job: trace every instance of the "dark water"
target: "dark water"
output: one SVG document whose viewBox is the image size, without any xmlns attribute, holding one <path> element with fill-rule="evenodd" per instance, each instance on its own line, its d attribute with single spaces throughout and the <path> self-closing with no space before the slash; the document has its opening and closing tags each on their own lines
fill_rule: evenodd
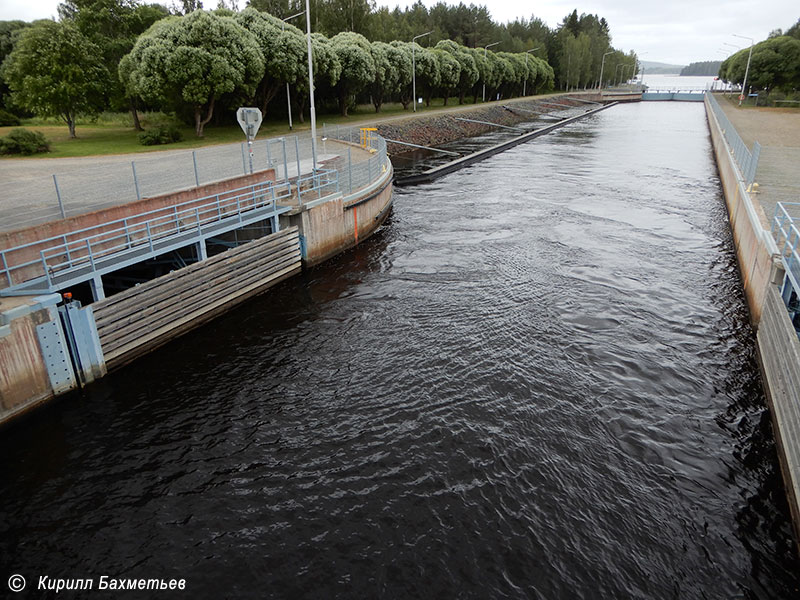
<svg viewBox="0 0 800 600">
<path fill-rule="evenodd" d="M 799 572 L 745 307 L 701 104 L 655 103 L 616 107 L 431 184 L 396 191 L 394 213 L 383 231 L 359 248 L 280 287 L 109 377 L 81 396 L 72 396 L 1 432 L 0 555 L 5 575 L 68 577 L 183 577 L 191 598 L 797 598 Z"/>
</svg>

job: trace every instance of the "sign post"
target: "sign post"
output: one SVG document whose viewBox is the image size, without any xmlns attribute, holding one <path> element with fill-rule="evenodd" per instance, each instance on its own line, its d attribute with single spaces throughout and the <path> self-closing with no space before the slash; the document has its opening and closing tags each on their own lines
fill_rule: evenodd
<svg viewBox="0 0 800 600">
<path fill-rule="evenodd" d="M 237 120 L 246 136 L 248 145 L 250 169 L 250 173 L 253 174 L 253 153 L 252 144 L 260 127 L 262 120 L 262 113 L 258 108 L 246 107 L 240 107 L 237 112 Z"/>
</svg>

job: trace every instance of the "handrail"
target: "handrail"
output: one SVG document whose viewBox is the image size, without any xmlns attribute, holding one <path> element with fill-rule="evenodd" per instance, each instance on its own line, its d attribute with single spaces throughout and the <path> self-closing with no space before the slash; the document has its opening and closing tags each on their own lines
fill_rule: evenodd
<svg viewBox="0 0 800 600">
<path fill-rule="evenodd" d="M 786 206 L 795 206 L 800 207 L 800 203 L 785 203 L 777 202 L 772 224 L 772 232 L 779 244 L 783 238 L 783 246 L 780 251 L 786 274 L 795 290 L 800 294 L 800 230 L 795 224 L 795 219 L 786 211 Z"/>
</svg>

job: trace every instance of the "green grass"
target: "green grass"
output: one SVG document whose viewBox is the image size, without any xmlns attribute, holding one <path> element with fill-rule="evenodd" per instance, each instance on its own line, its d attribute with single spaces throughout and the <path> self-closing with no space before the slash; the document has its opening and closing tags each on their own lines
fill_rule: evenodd
<svg viewBox="0 0 800 600">
<path fill-rule="evenodd" d="M 189 149 L 244 141 L 244 135 L 238 124 L 219 126 L 207 125 L 204 138 L 196 138 L 193 127 L 180 126 L 184 138 L 182 142 L 153 146 L 142 146 L 138 140 L 138 132 L 134 131 L 130 113 L 114 113 L 106 112 L 93 119 L 79 118 L 76 123 L 76 139 L 69 139 L 67 126 L 54 118 L 35 118 L 22 120 L 22 127 L 42 132 L 51 143 L 51 152 L 25 157 L 32 160 L 39 158 L 57 158 L 153 152 L 180 149 Z M 329 113 L 317 115 L 318 129 L 324 123 L 331 125 L 369 125 L 376 120 L 397 116 L 412 116 L 412 109 L 404 110 L 401 103 L 385 103 L 378 114 L 371 104 L 360 105 L 349 112 L 348 118 Z M 295 115 L 292 132 L 288 127 L 288 120 L 269 119 L 262 124 L 257 139 L 279 136 L 310 129 L 309 121 L 300 124 Z M 162 113 L 140 113 L 140 119 L 145 128 L 170 119 Z M 417 114 L 443 109 L 444 105 L 442 98 L 432 99 L 430 107 L 417 104 Z M 449 98 L 447 109 L 458 109 L 458 98 Z M 0 136 L 6 136 L 13 127 L 0 127 Z M 465 99 L 465 105 L 472 105 L 472 98 Z"/>
<path fill-rule="evenodd" d="M 21 126 L 43 133 L 51 143 L 51 152 L 27 157 L 34 160 L 38 158 L 57 158 L 136 153 L 145 153 L 178 149 L 188 149 L 244 141 L 244 135 L 238 124 L 221 126 L 207 125 L 204 138 L 196 138 L 193 127 L 181 126 L 184 141 L 165 145 L 145 146 L 140 144 L 129 113 L 112 113 L 106 112 L 93 119 L 78 119 L 76 123 L 76 139 L 69 139 L 67 126 L 54 118 L 40 118 L 24 119 Z M 411 108 L 405 112 L 400 103 L 387 103 L 382 106 L 380 113 L 376 113 L 372 105 L 360 105 L 350 112 L 348 118 L 335 114 L 317 114 L 318 128 L 325 124 L 351 125 L 367 123 L 375 119 L 412 114 Z M 300 124 L 295 115 L 292 132 L 288 128 L 288 120 L 268 120 L 262 124 L 257 139 L 263 139 L 310 129 L 309 121 Z M 167 116 L 160 113 L 141 113 L 140 118 L 144 127 L 168 120 Z M 443 107 L 443 99 L 433 99 L 429 108 L 418 104 L 417 114 Z M 0 127 L 0 136 L 5 136 L 14 127 Z M 449 101 L 449 107 L 457 106 L 457 98 Z M 471 105 L 471 98 L 466 102 Z"/>
</svg>

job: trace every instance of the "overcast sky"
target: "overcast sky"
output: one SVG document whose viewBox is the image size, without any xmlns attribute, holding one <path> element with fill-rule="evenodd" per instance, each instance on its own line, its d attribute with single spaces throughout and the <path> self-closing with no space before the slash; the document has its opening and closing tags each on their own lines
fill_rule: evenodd
<svg viewBox="0 0 800 600">
<path fill-rule="evenodd" d="M 487 5 L 494 20 L 502 23 L 519 17 L 530 18 L 532 13 L 553 28 L 569 13 L 576 8 L 579 13 L 594 13 L 606 18 L 610 25 L 613 46 L 624 51 L 635 50 L 642 60 L 681 64 L 695 61 L 724 59 L 725 54 L 718 50 L 734 51 L 723 43 L 743 46 L 749 45 L 749 41 L 733 37 L 733 33 L 759 40 L 765 39 L 774 28 L 787 29 L 800 18 L 800 1 L 792 0 L 585 0 L 579 4 L 574 1 L 548 0 L 527 3 L 516 0 L 493 0 L 473 3 Z M 56 16 L 58 0 L 0 0 L 0 20 L 20 19 L 31 20 Z M 407 7 L 413 0 L 377 1 L 379 5 Z M 422 0 L 426 6 L 432 6 L 438 0 Z M 216 0 L 205 0 L 208 7 L 216 6 Z M 247 0 L 239 0 L 239 6 L 244 7 Z M 458 4 L 456 0 L 445 0 L 449 4 Z"/>
</svg>

